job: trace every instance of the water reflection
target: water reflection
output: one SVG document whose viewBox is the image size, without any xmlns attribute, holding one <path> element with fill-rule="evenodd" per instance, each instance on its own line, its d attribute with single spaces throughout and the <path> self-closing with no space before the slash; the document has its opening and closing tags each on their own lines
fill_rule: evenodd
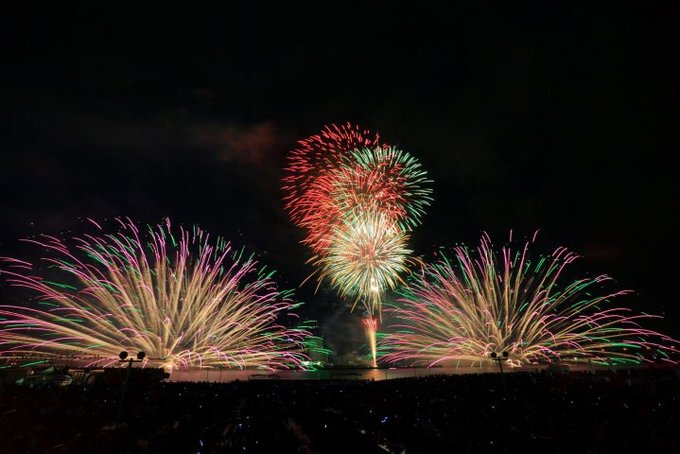
<svg viewBox="0 0 680 454">
<path fill-rule="evenodd" d="M 291 380 L 323 380 L 327 379 L 340 380 L 344 379 L 351 380 L 373 380 L 378 381 L 390 379 L 419 377 L 444 374 L 449 375 L 496 372 L 499 370 L 491 365 L 487 367 L 453 367 L 419 368 L 393 368 L 375 369 L 365 368 L 343 369 L 326 369 L 314 371 L 291 370 L 273 372 L 264 370 L 204 369 L 189 369 L 173 371 L 170 377 L 170 381 L 179 382 L 223 382 L 255 380 L 270 380 L 274 379 Z M 529 369 L 513 369 L 507 372 L 537 370 L 536 365 Z"/>
</svg>

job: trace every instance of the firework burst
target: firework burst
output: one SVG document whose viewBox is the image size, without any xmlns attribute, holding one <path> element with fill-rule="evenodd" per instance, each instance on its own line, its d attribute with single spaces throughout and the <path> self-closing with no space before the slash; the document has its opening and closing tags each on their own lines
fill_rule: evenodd
<svg viewBox="0 0 680 454">
<path fill-rule="evenodd" d="M 300 141 L 298 147 L 290 154 L 284 186 L 286 193 L 286 207 L 294 223 L 307 231 L 304 241 L 315 253 L 310 261 L 318 266 L 319 285 L 326 278 L 343 298 L 353 299 L 352 311 L 360 300 L 368 313 L 365 322 L 375 365 L 375 335 L 377 324 L 374 314 L 381 316 L 382 297 L 386 291 L 394 288 L 401 279 L 400 274 L 408 271 L 408 257 L 411 252 L 406 248 L 407 232 L 419 224 L 425 209 L 432 199 L 429 179 L 416 159 L 400 149 L 379 143 L 379 136 L 348 124 L 340 127 L 333 125 L 324 128 L 321 134 Z"/>
<path fill-rule="evenodd" d="M 383 213 L 363 212 L 345 220 L 336 228 L 326 254 L 319 259 L 317 264 L 320 269 L 319 284 L 326 278 L 332 287 L 336 288 L 341 297 L 353 300 L 352 311 L 360 300 L 366 313 L 363 320 L 371 354 L 371 366 L 377 367 L 376 337 L 378 321 L 375 314 L 382 319 L 382 300 L 386 291 L 394 289 L 402 281 L 401 274 L 408 271 L 410 250 L 405 248 L 409 236 Z"/>
<path fill-rule="evenodd" d="M 381 346 L 386 361 L 428 365 L 488 362 L 492 352 L 508 352 L 510 365 L 558 361 L 587 361 L 605 364 L 639 363 L 654 355 L 670 362 L 677 342 L 669 337 L 641 327 L 637 322 L 653 317 L 645 314 L 637 315 L 625 308 L 608 306 L 611 299 L 629 292 L 623 290 L 594 297 L 603 282 L 611 280 L 606 276 L 580 279 L 563 286 L 562 277 L 564 268 L 577 259 L 577 255 L 560 247 L 550 255 L 532 259 L 528 252 L 529 242 L 518 252 L 505 246 L 496 254 L 488 237 L 484 236 L 475 254 L 464 247 L 454 248 L 452 261 L 446 258 L 426 267 L 420 278 L 415 278 L 401 300 L 402 304 L 391 312 L 398 321 L 393 328 L 397 331 L 385 337 Z"/>
<path fill-rule="evenodd" d="M 314 254 L 323 254 L 328 247 L 334 230 L 344 219 L 369 210 L 382 212 L 397 222 L 401 228 L 407 231 L 418 225 L 426 206 L 432 201 L 430 183 L 418 160 L 402 150 L 379 143 L 379 136 L 348 124 L 341 126 L 326 126 L 321 133 L 300 141 L 298 147 L 290 153 L 284 184 L 286 207 L 294 223 L 306 231 L 307 235 L 303 242 L 314 250 Z"/>
<path fill-rule="evenodd" d="M 76 354 L 93 358 L 90 364 L 112 364 L 121 350 L 145 351 L 148 358 L 169 369 L 193 366 L 261 367 L 270 368 L 297 367 L 304 358 L 303 345 L 310 333 L 303 328 L 287 328 L 281 324 L 298 318 L 292 311 L 297 305 L 291 299 L 291 292 L 279 291 L 271 276 L 250 257 L 246 257 L 221 239 L 211 242 L 207 233 L 197 228 L 174 232 L 168 219 L 165 224 L 149 228 L 144 235 L 132 221 L 118 219 L 118 233 L 87 235 L 67 242 L 45 235 L 38 241 L 30 240 L 49 252 L 42 270 L 30 263 L 14 259 L 3 259 L 8 268 L 2 272 L 12 285 L 28 289 L 37 296 L 29 306 L 0 305 L 0 352 L 4 355 L 36 355 L 53 356 Z"/>
<path fill-rule="evenodd" d="M 393 289 L 401 282 L 400 274 L 406 272 L 411 251 L 406 248 L 408 236 L 383 214 L 368 212 L 348 219 L 336 229 L 330 246 L 326 254 L 317 261 L 320 268 L 319 282 L 326 278 L 342 297 L 354 299 L 354 307 L 361 300 L 369 315 L 379 314 L 382 297 L 385 291 Z"/>
<path fill-rule="evenodd" d="M 432 182 L 422 168 L 418 160 L 409 154 L 395 147 L 383 147 L 363 148 L 355 150 L 344 161 L 343 171 L 337 175 L 332 192 L 332 199 L 336 201 L 340 212 L 353 214 L 370 211 L 380 212 L 397 223 L 402 230 L 409 231 L 420 224 L 426 207 L 432 200 L 432 190 L 429 186 Z"/>
<path fill-rule="evenodd" d="M 354 150 L 366 147 L 376 147 L 379 143 L 379 135 L 348 123 L 343 125 L 337 125 L 333 124 L 325 126 L 319 134 L 313 135 L 298 142 L 298 146 L 289 153 L 283 189 L 286 194 L 286 207 L 294 223 L 298 224 L 304 220 L 310 206 L 314 206 L 316 197 L 310 189 L 317 181 L 319 177 L 336 170 L 344 156 Z"/>
<path fill-rule="evenodd" d="M 432 191 L 429 185 L 430 181 L 417 160 L 402 150 L 392 147 L 373 147 L 354 150 L 346 155 L 334 170 L 318 177 L 310 185 L 305 197 L 300 200 L 297 206 L 298 212 L 303 214 L 298 224 L 309 232 L 304 242 L 317 253 L 324 253 L 329 246 L 336 227 L 345 220 L 371 212 L 379 212 L 406 232 L 419 225 L 426 206 L 430 204 Z"/>
</svg>

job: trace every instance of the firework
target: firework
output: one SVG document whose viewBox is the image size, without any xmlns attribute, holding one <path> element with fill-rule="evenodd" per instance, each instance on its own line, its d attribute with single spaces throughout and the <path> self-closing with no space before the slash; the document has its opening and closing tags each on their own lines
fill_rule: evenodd
<svg viewBox="0 0 680 454">
<path fill-rule="evenodd" d="M 419 223 L 425 208 L 431 201 L 431 190 L 428 186 L 431 182 L 417 160 L 405 152 L 396 148 L 384 146 L 378 147 L 357 149 L 347 153 L 336 163 L 336 168 L 318 176 L 309 184 L 304 196 L 299 198 L 295 205 L 298 226 L 307 229 L 308 235 L 303 242 L 311 247 L 317 254 L 324 253 L 330 244 L 335 228 L 346 219 L 370 212 L 379 212 L 397 224 L 402 230 L 409 231 Z"/>
<path fill-rule="evenodd" d="M 348 123 L 343 125 L 332 124 L 324 127 L 320 133 L 299 141 L 297 147 L 288 155 L 287 175 L 284 179 L 284 190 L 286 194 L 286 208 L 289 212 L 293 221 L 298 224 L 302 221 L 305 215 L 304 209 L 315 202 L 309 201 L 310 195 L 309 190 L 319 177 L 337 169 L 340 162 L 345 155 L 353 150 L 365 147 L 376 147 L 379 143 L 379 136 L 361 128 Z"/>
<path fill-rule="evenodd" d="M 385 291 L 393 289 L 401 282 L 400 274 L 406 272 L 411 251 L 406 248 L 408 236 L 384 215 L 369 212 L 348 219 L 336 229 L 326 255 L 319 259 L 320 272 L 319 281 L 327 279 L 342 297 L 354 299 L 354 307 L 361 300 L 369 315 L 380 313 L 380 302 Z"/>
<path fill-rule="evenodd" d="M 286 207 L 294 223 L 307 231 L 304 243 L 314 251 L 311 261 L 319 267 L 319 285 L 325 278 L 344 297 L 353 299 L 352 311 L 360 300 L 367 311 L 366 325 L 375 366 L 375 336 L 377 324 L 374 314 L 381 316 L 382 297 L 386 291 L 394 288 L 401 279 L 400 274 L 406 272 L 410 251 L 406 249 L 407 233 L 419 223 L 425 208 L 431 201 L 431 182 L 416 159 L 400 149 L 379 143 L 379 136 L 348 124 L 340 127 L 333 125 L 324 128 L 321 134 L 300 141 L 298 147 L 290 154 L 284 188 L 286 192 Z"/>
<path fill-rule="evenodd" d="M 411 251 L 405 248 L 408 237 L 396 224 L 380 213 L 365 212 L 346 220 L 336 228 L 326 254 L 317 260 L 320 271 L 319 284 L 325 279 L 329 281 L 331 286 L 336 288 L 341 297 L 353 300 L 352 311 L 359 301 L 365 310 L 364 324 L 371 353 L 373 367 L 376 367 L 376 342 L 377 320 L 374 315 L 381 317 L 382 298 L 385 292 L 394 288 L 402 281 L 400 275 L 407 271 Z"/>
<path fill-rule="evenodd" d="M 422 168 L 418 160 L 409 154 L 395 147 L 383 147 L 363 148 L 354 150 L 351 156 L 345 158 L 344 170 L 337 177 L 332 197 L 337 201 L 340 211 L 347 213 L 356 213 L 370 211 L 379 211 L 397 223 L 401 229 L 408 231 L 421 223 L 421 218 L 425 211 L 425 207 L 432 201 L 432 190 L 429 186 L 432 182 Z"/>
<path fill-rule="evenodd" d="M 605 275 L 581 279 L 562 285 L 563 269 L 577 259 L 577 255 L 560 247 L 550 255 L 531 259 L 528 250 L 529 242 L 517 253 L 509 246 L 503 247 L 499 254 L 493 251 L 490 239 L 485 235 L 475 253 L 462 246 L 453 249 L 453 261 L 446 258 L 426 267 L 420 278 L 415 278 L 401 300 L 402 305 L 391 311 L 398 321 L 393 328 L 397 331 L 385 337 L 381 346 L 388 362 L 403 362 L 426 365 L 489 362 L 491 353 L 507 352 L 510 365 L 559 361 L 586 361 L 604 364 L 641 363 L 654 355 L 670 362 L 677 342 L 666 336 L 639 326 L 638 322 L 653 316 L 633 314 L 628 308 L 607 307 L 611 299 L 630 292 L 620 291 L 593 297 L 604 282 L 611 279 Z"/>
<path fill-rule="evenodd" d="M 371 354 L 372 361 L 371 366 L 373 367 L 377 367 L 377 345 L 376 338 L 378 323 L 376 318 L 371 316 L 363 318 L 363 322 L 367 335 L 369 342 L 369 347 Z"/>
<path fill-rule="evenodd" d="M 91 364 L 112 364 L 121 350 L 144 351 L 149 359 L 169 369 L 192 366 L 263 367 L 267 368 L 296 367 L 304 360 L 303 345 L 310 333 L 303 328 L 286 328 L 282 323 L 298 319 L 292 311 L 297 305 L 291 299 L 291 292 L 278 290 L 271 273 L 265 272 L 251 257 L 247 257 L 219 238 L 211 242 L 207 233 L 199 229 L 173 231 L 169 220 L 142 233 L 132 221 L 118 219 L 119 229 L 115 234 L 98 233 L 67 241 L 48 236 L 34 242 L 49 252 L 48 257 L 42 259 L 43 268 L 15 259 L 4 259 L 8 269 L 1 271 L 14 286 L 27 288 L 37 296 L 28 306 L 0 305 L 0 352 L 4 355 L 79 355 L 92 358 Z"/>
</svg>

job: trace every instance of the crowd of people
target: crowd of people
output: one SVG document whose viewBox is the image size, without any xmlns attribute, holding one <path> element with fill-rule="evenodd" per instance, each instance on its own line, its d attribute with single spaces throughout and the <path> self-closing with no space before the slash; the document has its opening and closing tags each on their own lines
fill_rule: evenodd
<svg viewBox="0 0 680 454">
<path fill-rule="evenodd" d="M 630 370 L 554 374 L 550 372 L 438 376 L 380 381 L 348 380 L 260 380 L 226 383 L 139 383 L 129 386 L 121 407 L 121 386 L 112 383 L 31 388 L 12 386 L 0 387 L 0 452 L 187 452 L 198 453 L 231 452 L 351 453 L 520 452 L 580 452 L 591 453 L 618 452 L 680 452 L 680 378 L 675 370 L 634 369 Z"/>
</svg>

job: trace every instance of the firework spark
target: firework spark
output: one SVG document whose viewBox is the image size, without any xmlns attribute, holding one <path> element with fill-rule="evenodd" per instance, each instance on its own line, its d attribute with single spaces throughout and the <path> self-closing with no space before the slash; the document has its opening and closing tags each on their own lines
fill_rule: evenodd
<svg viewBox="0 0 680 454">
<path fill-rule="evenodd" d="M 9 266 L 2 272 L 14 286 L 27 288 L 38 296 L 28 306 L 0 305 L 0 352 L 4 355 L 35 355 L 55 356 L 73 354 L 95 357 L 92 364 L 112 364 L 121 350 L 144 351 L 150 359 L 169 369 L 192 366 L 263 367 L 267 368 L 296 367 L 306 358 L 302 353 L 304 341 L 311 335 L 304 327 L 287 328 L 281 324 L 298 318 L 292 311 L 297 305 L 291 299 L 291 292 L 278 290 L 271 273 L 257 268 L 257 263 L 219 238 L 211 242 L 207 233 L 197 228 L 173 233 L 169 219 L 165 224 L 149 228 L 145 236 L 132 221 L 118 219 L 118 233 L 87 235 L 68 242 L 49 236 L 33 242 L 49 251 L 49 256 L 41 261 L 48 267 L 33 275 L 38 266 L 15 259 L 3 259 Z"/>
<path fill-rule="evenodd" d="M 561 247 L 550 255 L 532 259 L 528 252 L 528 242 L 520 252 L 515 252 L 508 246 L 502 248 L 499 255 L 493 251 L 490 239 L 484 235 L 475 255 L 463 246 L 453 249 L 454 260 L 443 259 L 427 267 L 419 278 L 413 280 L 401 300 L 402 305 L 393 309 L 392 314 L 396 317 L 395 332 L 385 337 L 381 346 L 386 361 L 428 365 L 488 362 L 492 352 L 508 352 L 510 365 L 557 361 L 587 361 L 604 364 L 639 363 L 655 356 L 671 362 L 677 341 L 654 331 L 640 327 L 638 322 L 653 316 L 633 314 L 629 309 L 618 307 L 606 308 L 610 299 L 630 292 L 618 291 L 600 296 L 591 296 L 609 277 L 584 278 L 562 286 L 563 269 L 577 259 L 577 255 Z"/>
</svg>

